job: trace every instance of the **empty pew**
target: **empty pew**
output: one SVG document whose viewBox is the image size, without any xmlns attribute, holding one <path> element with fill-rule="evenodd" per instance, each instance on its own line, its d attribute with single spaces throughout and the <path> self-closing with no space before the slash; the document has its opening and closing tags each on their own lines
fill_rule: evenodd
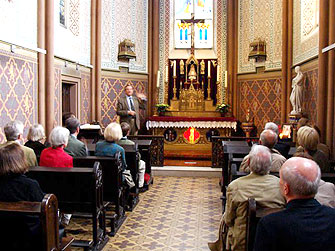
<svg viewBox="0 0 335 251">
<path fill-rule="evenodd" d="M 57 197 L 60 210 L 64 213 L 86 213 L 92 215 L 92 236 L 93 241 L 85 240 L 75 240 L 71 245 L 75 247 L 81 247 L 87 250 L 101 250 L 108 241 L 108 237 L 106 236 L 105 219 L 105 207 L 103 201 L 103 186 L 102 171 L 99 163 L 98 162 L 94 164 L 94 168 L 67 168 L 45 167 L 31 167 L 26 175 L 38 181 L 42 190 L 48 193 L 54 193 Z"/>
<path fill-rule="evenodd" d="M 122 165 L 120 153 L 116 153 L 115 157 L 86 156 L 88 157 L 75 157 L 73 160 L 74 166 L 79 168 L 92 167 L 94 166 L 95 162 L 99 162 L 102 170 L 103 190 L 103 200 L 106 208 L 108 207 L 108 203 L 114 205 L 115 214 L 109 214 L 105 217 L 110 221 L 110 225 L 111 231 L 109 235 L 114 236 L 123 223 L 126 218 L 124 207 L 125 207 L 125 189 L 123 185 L 122 178 Z"/>
<path fill-rule="evenodd" d="M 61 244 L 59 236 L 58 209 L 58 204 L 56 196 L 52 194 L 46 194 L 41 202 L 19 201 L 21 202 L 0 202 L 0 219 L 2 218 L 2 224 L 4 224 L 4 220 L 2 217 L 6 217 L 13 224 L 16 229 L 19 227 L 23 227 L 21 224 L 22 217 L 26 215 L 30 216 L 35 215 L 39 217 L 41 225 L 42 233 L 42 249 L 50 251 L 53 250 L 57 251 L 64 250 L 68 250 L 74 238 L 68 237 L 63 237 Z M 2 243 L 2 248 L 6 247 L 9 249 L 15 248 L 11 245 L 15 245 L 16 247 L 23 248 L 16 245 L 20 244 L 20 236 L 15 236 L 16 232 L 12 233 L 15 238 L 15 243 Z M 34 249 L 38 251 L 40 247 L 36 247 Z M 6 225 L 6 230 L 11 232 Z M 16 219 L 12 219 L 13 216 Z"/>
</svg>

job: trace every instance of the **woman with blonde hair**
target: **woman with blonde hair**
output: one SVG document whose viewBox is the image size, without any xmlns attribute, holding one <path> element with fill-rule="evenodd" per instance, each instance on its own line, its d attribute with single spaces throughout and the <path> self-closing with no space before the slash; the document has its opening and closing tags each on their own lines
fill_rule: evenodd
<svg viewBox="0 0 335 251">
<path fill-rule="evenodd" d="M 317 147 L 319 143 L 319 135 L 317 131 L 313 128 L 308 126 L 303 126 L 298 130 L 297 135 L 297 142 L 300 147 L 299 147 L 301 150 L 297 149 L 297 152 L 302 150 L 312 156 L 313 160 L 318 164 L 322 172 L 328 172 L 330 171 L 330 167 L 327 156 L 321 151 L 317 149 Z"/>
<path fill-rule="evenodd" d="M 33 149 L 38 160 L 39 160 L 41 153 L 46 147 L 41 141 L 45 139 L 45 134 L 43 126 L 39 124 L 34 124 L 36 125 L 31 126 L 28 132 L 27 139 L 28 137 L 28 141 L 25 144 L 25 146 L 30 148 Z"/>
</svg>

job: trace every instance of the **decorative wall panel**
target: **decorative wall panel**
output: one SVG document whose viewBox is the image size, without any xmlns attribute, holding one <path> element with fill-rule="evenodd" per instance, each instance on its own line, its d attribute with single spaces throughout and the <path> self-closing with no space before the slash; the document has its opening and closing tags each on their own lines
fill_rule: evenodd
<svg viewBox="0 0 335 251">
<path fill-rule="evenodd" d="M 249 61 L 248 57 L 250 49 L 249 48 L 250 43 L 259 38 L 266 41 L 267 47 L 267 58 L 265 63 L 265 67 L 267 70 L 274 69 L 281 69 L 282 45 L 282 0 L 239 0 L 239 7 L 238 38 L 239 36 L 238 45 L 238 73 L 256 72 L 256 66 L 253 60 Z"/>
<path fill-rule="evenodd" d="M 110 122 L 116 121 L 117 117 L 116 112 L 118 99 L 124 95 L 124 88 L 126 84 L 130 83 L 134 88 L 135 93 L 138 92 L 147 95 L 148 91 L 148 84 L 147 80 L 132 79 L 132 78 L 125 79 L 120 77 L 116 78 L 116 77 L 103 76 L 101 82 L 102 86 L 101 101 L 101 123 L 105 128 Z M 144 121 L 145 114 L 143 111 L 141 114 L 141 121 Z"/>
<path fill-rule="evenodd" d="M 293 17 L 293 65 L 295 65 L 314 57 L 318 55 L 319 31 L 319 0 L 294 0 Z"/>
<path fill-rule="evenodd" d="M 10 1 L 6 0 L 1 0 L 0 3 L 1 7 L 0 24 L 1 36 L 1 40 L 11 42 L 19 45 L 24 46 L 35 48 L 37 47 L 37 0 L 14 0 Z"/>
<path fill-rule="evenodd" d="M 82 124 L 91 122 L 91 81 L 90 74 L 88 73 L 81 73 L 81 84 L 80 88 L 81 92 L 81 98 L 80 96 L 81 103 L 80 107 L 81 111 L 80 121 Z"/>
<path fill-rule="evenodd" d="M 37 122 L 37 64 L 36 59 L 26 57 L 0 50 L 0 125 L 1 129 L 0 134 L 0 142 L 2 143 L 6 140 L 2 129 L 4 125 L 13 120 L 19 120 L 23 122 L 25 127 L 24 133 L 25 137 L 30 126 Z"/>
<path fill-rule="evenodd" d="M 125 39 L 129 39 L 136 44 L 135 45 L 136 60 L 130 60 L 129 67 L 130 71 L 147 72 L 148 48 L 147 50 L 148 38 L 148 0 L 134 0 L 130 1 L 116 0 L 102 0 L 102 42 L 101 46 L 102 50 L 102 68 L 113 69 L 117 69 L 125 63 L 118 62 L 118 44 Z"/>
<path fill-rule="evenodd" d="M 61 69 L 57 67 L 55 67 L 54 74 L 55 91 L 54 102 L 55 121 L 55 125 L 62 125 L 62 103 L 62 96 L 61 98 L 62 92 L 62 82 Z"/>
<path fill-rule="evenodd" d="M 305 83 L 304 100 L 305 100 L 304 104 L 303 109 L 307 114 L 311 121 L 311 123 L 316 123 L 317 115 L 317 98 L 318 78 L 318 68 L 314 69 L 304 72 L 305 76 Z"/>
<path fill-rule="evenodd" d="M 261 132 L 266 122 L 270 122 L 271 121 L 275 123 L 280 124 L 281 112 L 281 78 L 276 78 L 263 79 L 249 80 L 238 81 L 239 95 L 239 105 L 240 109 L 238 118 L 242 121 L 245 121 L 245 116 L 247 113 L 248 109 L 250 109 L 250 117 L 254 118 L 254 122 L 258 130 L 258 133 Z"/>
<path fill-rule="evenodd" d="M 81 64 L 88 65 L 90 64 L 90 46 L 91 14 L 91 0 L 71 0 L 65 1 L 65 26 L 60 23 L 59 13 L 60 7 L 60 0 L 55 0 L 54 5 L 55 19 L 54 17 L 55 27 L 55 55 L 63 58 L 71 60 L 75 62 L 80 62 Z"/>
</svg>

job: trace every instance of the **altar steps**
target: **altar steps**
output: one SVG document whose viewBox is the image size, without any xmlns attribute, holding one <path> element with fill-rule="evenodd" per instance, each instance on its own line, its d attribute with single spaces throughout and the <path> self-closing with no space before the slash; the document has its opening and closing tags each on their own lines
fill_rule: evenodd
<svg viewBox="0 0 335 251">
<path fill-rule="evenodd" d="M 222 172 L 221 168 L 201 167 L 180 166 L 164 166 L 162 167 L 152 167 L 152 174 L 154 177 L 157 176 L 167 176 L 186 177 L 220 177 L 222 176 Z"/>
<path fill-rule="evenodd" d="M 199 154 L 199 151 L 187 150 L 177 151 L 165 150 L 164 153 L 164 166 L 184 166 L 207 167 L 211 167 L 212 164 L 211 159 L 211 152 L 209 151 L 201 151 Z"/>
</svg>

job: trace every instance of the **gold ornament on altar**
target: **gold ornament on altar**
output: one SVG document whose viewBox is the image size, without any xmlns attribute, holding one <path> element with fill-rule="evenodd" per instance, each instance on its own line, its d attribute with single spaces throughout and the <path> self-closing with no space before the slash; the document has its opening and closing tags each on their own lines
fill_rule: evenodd
<svg viewBox="0 0 335 251">
<path fill-rule="evenodd" d="M 183 75 L 184 75 L 184 62 L 182 59 L 180 62 L 180 74 Z"/>
<path fill-rule="evenodd" d="M 200 74 L 203 75 L 205 74 L 205 63 L 203 59 L 200 64 Z"/>
<path fill-rule="evenodd" d="M 194 64 L 192 64 L 190 70 L 189 75 L 189 79 L 192 81 L 197 79 L 197 73 L 196 73 Z"/>
</svg>

